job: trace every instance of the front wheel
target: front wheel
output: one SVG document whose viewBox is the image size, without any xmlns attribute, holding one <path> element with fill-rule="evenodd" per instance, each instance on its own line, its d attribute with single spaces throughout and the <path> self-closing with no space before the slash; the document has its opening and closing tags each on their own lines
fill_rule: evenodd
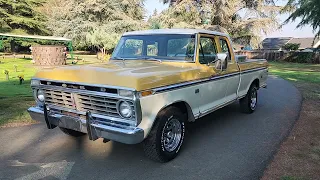
<svg viewBox="0 0 320 180">
<path fill-rule="evenodd" d="M 249 113 L 249 114 L 254 112 L 256 108 L 258 100 L 258 98 L 257 94 L 258 88 L 257 89 L 256 85 L 252 84 L 250 87 L 248 92 L 244 98 L 240 99 L 240 101 L 241 111 L 245 113 Z"/>
<path fill-rule="evenodd" d="M 185 135 L 185 120 L 183 115 L 179 109 L 175 107 L 168 107 L 160 112 L 154 125 L 149 135 L 143 142 L 144 151 L 146 155 L 151 159 L 155 161 L 162 162 L 167 162 L 173 159 L 177 156 L 180 149 L 183 143 Z"/>
</svg>

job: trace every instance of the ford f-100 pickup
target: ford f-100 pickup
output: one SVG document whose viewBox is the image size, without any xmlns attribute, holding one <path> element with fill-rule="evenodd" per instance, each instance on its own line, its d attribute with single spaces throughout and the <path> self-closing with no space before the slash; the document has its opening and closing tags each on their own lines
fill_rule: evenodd
<svg viewBox="0 0 320 180">
<path fill-rule="evenodd" d="M 257 108 L 258 98 L 257 94 L 259 88 L 265 87 L 268 74 L 268 65 L 266 60 L 249 60 L 235 56 L 230 37 L 226 34 L 212 31 L 191 29 L 164 29 L 162 30 L 149 30 L 124 33 L 114 51 L 108 63 L 78 66 L 65 66 L 38 71 L 32 79 L 31 84 L 36 102 L 35 107 L 30 107 L 28 111 L 33 119 L 46 122 L 48 129 L 58 127 L 65 133 L 72 136 L 81 136 L 87 134 L 90 140 L 102 138 L 106 141 L 111 140 L 128 144 L 142 143 L 147 156 L 156 161 L 166 162 L 176 157 L 184 142 L 187 126 L 192 122 L 220 108 L 239 100 L 242 112 L 251 113 Z"/>
</svg>

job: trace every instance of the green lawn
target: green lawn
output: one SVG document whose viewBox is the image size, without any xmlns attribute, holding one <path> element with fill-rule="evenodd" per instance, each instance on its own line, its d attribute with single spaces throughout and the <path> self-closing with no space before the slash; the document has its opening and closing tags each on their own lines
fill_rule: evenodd
<svg viewBox="0 0 320 180">
<path fill-rule="evenodd" d="M 27 108 L 34 103 L 32 96 L 30 85 L 30 81 L 31 77 L 35 74 L 36 70 L 31 64 L 30 60 L 22 59 L 18 59 L 8 58 L 6 59 L 0 59 L 1 62 L 0 67 L 0 110 L 1 108 L 0 115 L 0 126 L 7 124 L 24 123 L 29 123 L 33 121 L 31 119 L 26 111 Z M 23 75 L 25 79 L 22 85 L 19 84 L 19 75 Z M 9 81 L 7 81 L 4 73 L 4 69 L 9 71 Z M 15 64 L 17 67 L 17 72 L 15 72 Z"/>
<path fill-rule="evenodd" d="M 269 70 L 270 74 L 276 75 L 280 77 L 290 81 L 296 85 L 303 94 L 304 99 L 305 98 L 316 99 L 320 99 L 320 64 L 303 64 L 295 63 L 275 62 L 269 62 L 270 66 L 269 65 Z"/>
<path fill-rule="evenodd" d="M 270 62 L 270 73 L 273 74 L 277 75 L 285 79 L 296 82 L 297 82 L 320 83 L 320 64 L 306 64 L 292 63 L 288 63 Z"/>
<path fill-rule="evenodd" d="M 29 96 L 31 95 L 30 82 L 31 77 L 35 74 L 36 70 L 32 65 L 29 60 L 21 59 L 15 59 L 11 58 L 9 59 L 0 59 L 1 62 L 0 67 L 0 97 L 8 97 L 25 96 Z M 25 79 L 25 82 L 21 85 L 19 84 L 19 80 L 18 75 L 23 75 Z M 9 71 L 9 81 L 6 81 L 6 77 L 4 73 L 4 69 Z M 14 69 L 15 64 L 17 67 L 17 72 L 15 72 L 15 67 Z"/>
</svg>

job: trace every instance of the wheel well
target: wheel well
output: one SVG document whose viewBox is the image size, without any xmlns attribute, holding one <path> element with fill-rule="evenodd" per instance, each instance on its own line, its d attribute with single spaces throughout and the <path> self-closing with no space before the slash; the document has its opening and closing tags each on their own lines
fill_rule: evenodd
<svg viewBox="0 0 320 180">
<path fill-rule="evenodd" d="M 256 85 L 256 86 L 259 90 L 260 86 L 259 79 L 255 79 L 252 83 L 252 84 Z"/>
<path fill-rule="evenodd" d="M 173 106 L 179 108 L 183 114 L 187 116 L 188 117 L 186 117 L 189 122 L 191 122 L 195 121 L 195 119 L 193 115 L 192 110 L 188 103 L 181 101 L 177 102 L 176 102 L 170 105 L 171 106 Z"/>
</svg>

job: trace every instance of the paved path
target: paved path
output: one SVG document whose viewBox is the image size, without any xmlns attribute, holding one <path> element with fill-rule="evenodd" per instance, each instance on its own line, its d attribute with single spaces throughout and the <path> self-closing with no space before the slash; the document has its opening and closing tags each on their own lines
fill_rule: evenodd
<svg viewBox="0 0 320 180">
<path fill-rule="evenodd" d="M 233 104 L 211 114 L 192 124 L 180 155 L 174 160 L 165 164 L 158 163 L 151 161 L 144 156 L 141 145 L 126 145 L 114 142 L 103 143 L 99 140 L 92 142 L 85 137 L 78 139 L 66 136 L 57 128 L 53 130 L 47 130 L 44 123 L 30 126 L 0 129 L 0 179 L 78 179 L 105 179 L 109 180 L 118 179 L 140 180 L 149 179 L 179 179 L 183 180 L 206 179 L 259 179 L 272 156 L 281 142 L 287 135 L 299 114 L 302 97 L 296 88 L 286 81 L 275 77 L 270 77 L 268 81 L 268 89 L 260 89 L 258 107 L 255 113 L 250 115 L 240 113 L 238 103 Z"/>
</svg>

